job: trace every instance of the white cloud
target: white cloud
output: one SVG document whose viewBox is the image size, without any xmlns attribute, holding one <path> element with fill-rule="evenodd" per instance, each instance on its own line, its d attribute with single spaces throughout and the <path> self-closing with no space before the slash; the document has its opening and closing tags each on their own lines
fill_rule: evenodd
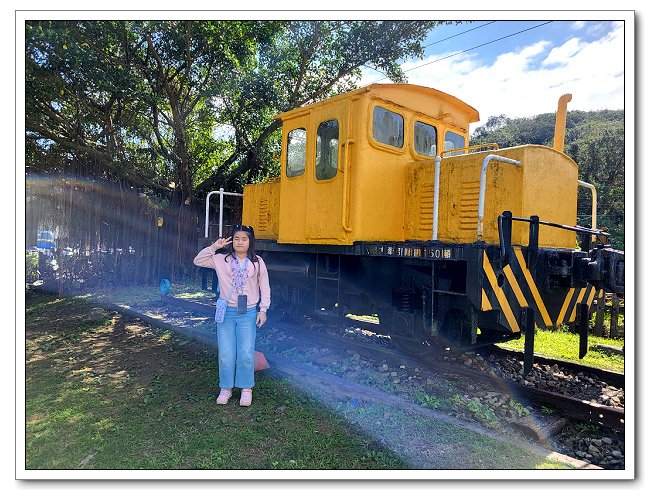
<svg viewBox="0 0 650 500">
<path fill-rule="evenodd" d="M 568 63 L 572 57 L 573 57 L 582 49 L 579 38 L 572 38 L 559 47 L 554 47 L 542 63 L 542 65 L 547 66 L 557 63 L 564 65 Z"/>
<path fill-rule="evenodd" d="M 410 83 L 432 87 L 460 98 L 479 111 L 482 121 L 472 126 L 472 130 L 486 121 L 489 117 L 504 114 L 512 118 L 533 116 L 538 114 L 554 112 L 557 107 L 557 101 L 561 94 L 570 93 L 573 97 L 567 109 L 585 111 L 607 109 L 623 109 L 624 65 L 623 24 L 619 23 L 605 36 L 592 42 L 587 42 L 578 38 L 572 38 L 562 45 L 553 47 L 549 41 L 540 41 L 516 51 L 501 54 L 491 65 L 479 64 L 478 54 L 470 52 L 451 57 L 449 53 L 431 55 L 424 60 L 407 62 L 403 66 Z M 363 84 L 373 83 L 383 76 L 364 74 Z"/>
</svg>

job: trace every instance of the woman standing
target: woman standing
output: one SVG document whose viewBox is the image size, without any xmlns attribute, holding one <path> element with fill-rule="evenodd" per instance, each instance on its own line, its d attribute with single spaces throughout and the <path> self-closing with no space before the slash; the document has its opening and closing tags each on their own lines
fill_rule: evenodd
<svg viewBox="0 0 650 500">
<path fill-rule="evenodd" d="M 255 326 L 260 327 L 266 322 L 266 317 L 270 302 L 270 288 L 267 268 L 262 258 L 256 255 L 254 230 L 251 226 L 235 225 L 229 238 L 220 238 L 211 245 L 201 250 L 194 259 L 194 265 L 215 269 L 218 278 L 221 298 L 228 301 L 224 321 L 217 324 L 220 393 L 217 399 L 217 404 L 226 404 L 232 395 L 232 387 L 241 387 L 240 406 L 249 406 L 252 402 L 252 389 L 254 385 L 254 359 L 256 332 Z M 227 253 L 214 253 L 230 244 Z M 256 310 L 259 301 L 259 311 Z"/>
</svg>

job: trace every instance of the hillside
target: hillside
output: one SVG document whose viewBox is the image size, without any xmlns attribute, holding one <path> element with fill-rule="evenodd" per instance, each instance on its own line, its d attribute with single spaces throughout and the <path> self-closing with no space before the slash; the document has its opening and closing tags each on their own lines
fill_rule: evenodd
<svg viewBox="0 0 650 500">
<path fill-rule="evenodd" d="M 565 144 L 565 153 L 574 159 L 579 167 L 579 179 L 597 186 L 598 200 L 597 219 L 599 227 L 606 226 L 612 234 L 612 241 L 615 248 L 624 249 L 624 188 L 625 168 L 624 141 L 624 110 L 585 111 L 568 111 Z M 548 113 L 529 118 L 521 118 L 511 119 L 504 115 L 489 118 L 484 126 L 477 128 L 471 137 L 471 144 L 497 143 L 502 148 L 525 144 L 536 144 L 552 146 L 555 124 L 555 113 Z M 591 194 L 586 190 L 580 188 L 578 198 L 578 225 L 591 226 Z"/>
</svg>

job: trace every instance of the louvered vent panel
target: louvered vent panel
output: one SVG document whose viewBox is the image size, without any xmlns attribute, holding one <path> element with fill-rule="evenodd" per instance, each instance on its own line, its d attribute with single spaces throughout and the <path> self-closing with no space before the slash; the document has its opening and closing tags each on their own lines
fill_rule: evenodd
<svg viewBox="0 0 650 500">
<path fill-rule="evenodd" d="M 469 181 L 463 183 L 461 187 L 459 207 L 459 217 L 460 215 L 459 228 L 462 231 L 476 231 L 478 220 L 478 206 L 480 185 L 480 181 Z"/>
<path fill-rule="evenodd" d="M 258 227 L 260 231 L 264 231 L 268 230 L 269 224 L 269 199 L 261 199 L 259 203 L 258 210 Z"/>
<path fill-rule="evenodd" d="M 419 224 L 418 229 L 421 231 L 426 231 L 430 232 L 432 230 L 433 220 L 433 213 L 434 187 L 433 183 L 423 183 L 420 190 L 419 211 Z"/>
</svg>

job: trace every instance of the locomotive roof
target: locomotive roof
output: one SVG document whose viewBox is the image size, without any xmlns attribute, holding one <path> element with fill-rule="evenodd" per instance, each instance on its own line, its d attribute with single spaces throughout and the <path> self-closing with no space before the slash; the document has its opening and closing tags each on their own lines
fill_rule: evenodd
<svg viewBox="0 0 650 500">
<path fill-rule="evenodd" d="M 479 114 L 477 110 L 461 100 L 451 95 L 436 89 L 412 84 L 372 84 L 367 86 L 348 92 L 331 97 L 327 99 L 281 113 L 275 116 L 276 119 L 284 120 L 290 118 L 295 115 L 304 113 L 307 110 L 328 103 L 350 98 L 356 95 L 371 92 L 376 94 L 381 97 L 385 90 L 393 89 L 397 89 L 404 93 L 415 94 L 422 94 L 438 101 L 444 101 L 461 111 L 466 113 L 470 124 L 479 120 Z"/>
</svg>

